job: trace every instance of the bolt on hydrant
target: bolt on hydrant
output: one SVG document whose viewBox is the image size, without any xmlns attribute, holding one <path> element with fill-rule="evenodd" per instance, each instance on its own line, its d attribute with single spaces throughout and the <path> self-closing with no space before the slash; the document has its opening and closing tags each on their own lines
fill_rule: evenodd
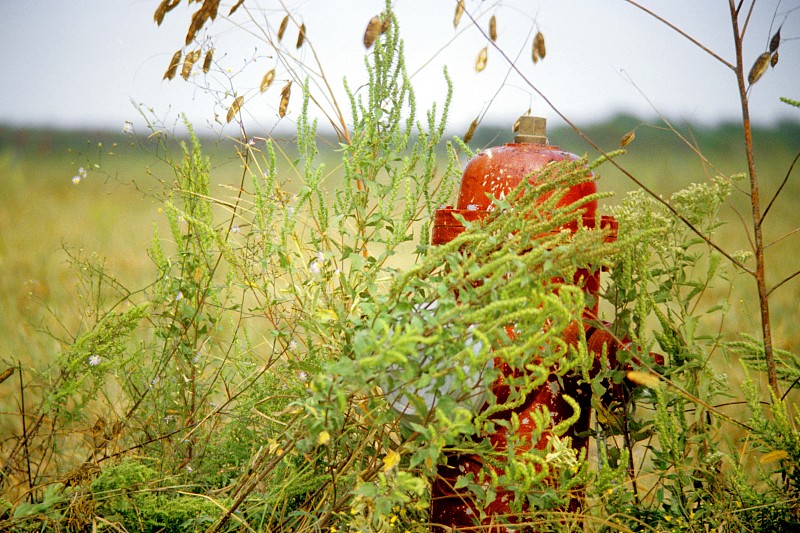
<svg viewBox="0 0 800 533">
<path fill-rule="evenodd" d="M 459 220 L 480 221 L 492 210 L 492 198 L 506 198 L 527 177 L 536 176 L 536 172 L 552 162 L 575 161 L 578 157 L 557 147 L 547 145 L 545 118 L 524 115 L 519 121 L 519 127 L 515 142 L 483 151 L 468 162 L 462 177 L 457 206 L 439 209 L 435 214 L 432 241 L 434 245 L 448 243 L 465 229 Z M 432 484 L 430 517 L 433 531 L 507 531 L 499 522 L 501 515 L 508 525 L 516 522 L 511 512 L 513 495 L 498 488 L 495 499 L 482 509 L 478 509 L 468 489 L 456 488 L 459 476 L 473 474 L 476 480 L 486 476 L 486 467 L 475 455 L 451 454 L 439 465 L 436 479 Z M 527 439 L 529 447 L 544 449 L 549 438 L 546 431 L 537 442 L 532 442 L 534 429 L 528 421 L 535 419 L 531 415 L 544 407 L 548 408 L 554 426 L 574 416 L 574 410 L 565 399 L 566 394 L 580 405 L 580 417 L 566 432 L 574 448 L 584 450 L 588 448 L 592 387 L 575 376 L 557 377 L 552 373 L 546 383 L 530 392 L 520 406 L 492 416 L 509 420 L 514 412 L 521 421 L 518 438 Z M 583 328 L 589 353 L 594 356 L 596 373 L 604 353 L 613 366 L 617 350 L 624 344 L 606 331 L 591 326 L 587 320 L 597 319 L 600 270 L 578 269 L 573 280 L 585 291 L 592 303 L 583 312 L 584 322 L 574 322 L 563 334 L 567 345 L 577 346 Z M 617 222 L 610 216 L 596 217 L 597 202 L 593 198 L 581 205 L 580 200 L 598 191 L 593 179 L 570 187 L 558 203 L 559 207 L 577 203 L 583 211 L 583 227 L 595 228 L 599 219 L 600 228 L 607 231 L 606 241 L 616 240 Z M 507 449 L 508 438 L 506 425 L 500 424 L 489 439 L 494 449 L 500 451 Z M 502 379 L 491 387 L 499 405 L 508 398 L 508 386 L 502 384 Z M 526 372 L 495 359 L 495 367 L 506 377 Z M 576 499 L 571 505 L 576 511 L 578 503 Z"/>
</svg>

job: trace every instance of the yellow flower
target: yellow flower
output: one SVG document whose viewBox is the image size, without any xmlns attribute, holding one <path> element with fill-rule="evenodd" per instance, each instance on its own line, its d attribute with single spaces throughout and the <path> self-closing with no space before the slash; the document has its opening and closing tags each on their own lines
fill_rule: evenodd
<svg viewBox="0 0 800 533">
<path fill-rule="evenodd" d="M 400 454 L 395 451 L 390 451 L 383 459 L 384 466 L 383 471 L 387 472 L 399 463 L 400 459 Z"/>
<path fill-rule="evenodd" d="M 323 445 L 327 444 L 330 440 L 330 433 L 327 431 L 323 431 L 318 435 L 317 442 L 319 445 Z"/>
</svg>

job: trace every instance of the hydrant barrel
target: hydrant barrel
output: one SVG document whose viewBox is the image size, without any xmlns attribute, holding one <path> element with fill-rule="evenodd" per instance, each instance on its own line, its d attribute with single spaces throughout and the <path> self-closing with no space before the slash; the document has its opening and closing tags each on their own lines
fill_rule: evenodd
<svg viewBox="0 0 800 533">
<path fill-rule="evenodd" d="M 576 155 L 547 144 L 544 117 L 521 116 L 515 142 L 485 150 L 471 159 L 464 169 L 456 207 L 448 206 L 436 211 L 432 233 L 432 243 L 438 245 L 449 242 L 464 230 L 460 218 L 469 221 L 480 221 L 494 210 L 493 198 L 504 199 L 525 179 L 531 180 L 534 185 L 550 176 L 543 168 L 552 163 L 579 160 Z M 450 454 L 440 466 L 437 477 L 432 484 L 431 519 L 434 531 L 503 531 L 505 527 L 495 526 L 500 515 L 509 523 L 514 523 L 514 517 L 509 516 L 513 495 L 501 488 L 497 489 L 497 498 L 482 509 L 477 509 L 468 491 L 455 488 L 459 476 L 472 473 L 478 479 L 487 475 L 485 466 L 477 456 Z M 567 432 L 576 448 L 585 448 L 591 404 L 591 388 L 576 376 L 551 377 L 546 383 L 528 394 L 523 405 L 491 416 L 500 420 L 516 414 L 521 422 L 520 436 L 530 441 L 534 432 L 528 421 L 533 420 L 532 413 L 545 407 L 551 412 L 554 425 L 572 416 L 574 410 L 563 397 L 565 393 L 579 403 L 581 410 L 578 422 Z M 583 211 L 583 226 L 593 228 L 597 225 L 597 202 L 591 195 L 597 192 L 595 180 L 591 179 L 571 186 L 559 200 L 557 207 L 574 205 L 576 209 Z M 601 339 L 594 328 L 577 321 L 564 332 L 564 340 L 571 345 L 577 345 L 582 328 L 587 339 L 594 338 L 596 346 L 589 346 L 598 359 L 602 351 L 613 357 L 619 343 Z M 578 269 L 573 281 L 584 289 L 590 302 L 584 312 L 584 318 L 596 318 L 600 270 Z M 499 424 L 495 434 L 485 436 L 496 450 L 506 450 L 508 438 L 504 424 Z M 512 368 L 503 361 L 496 359 L 495 366 L 504 376 L 524 375 L 525 370 Z M 611 231 L 606 240 L 615 239 L 616 221 L 611 217 L 600 217 L 600 227 Z M 498 403 L 503 403 L 509 389 L 500 379 L 492 388 Z M 529 447 L 543 448 L 547 443 L 547 436 L 538 442 L 528 442 Z M 486 517 L 482 523 L 475 521 L 482 511 Z"/>
<path fill-rule="evenodd" d="M 436 211 L 432 235 L 432 244 L 443 244 L 450 241 L 464 229 L 461 223 L 454 215 L 459 215 L 469 222 L 481 219 L 493 210 L 491 198 L 503 199 L 520 184 L 523 178 L 535 179 L 535 173 L 551 163 L 578 160 L 578 156 L 547 144 L 544 130 L 545 118 L 524 116 L 520 120 L 520 126 L 514 143 L 488 149 L 478 154 L 469 161 L 464 169 L 456 207 L 449 206 Z M 568 205 L 597 191 L 595 181 L 587 181 L 571 187 L 558 203 L 559 207 Z M 578 206 L 585 209 L 584 218 L 593 220 L 597 209 L 597 200 L 592 200 Z"/>
</svg>

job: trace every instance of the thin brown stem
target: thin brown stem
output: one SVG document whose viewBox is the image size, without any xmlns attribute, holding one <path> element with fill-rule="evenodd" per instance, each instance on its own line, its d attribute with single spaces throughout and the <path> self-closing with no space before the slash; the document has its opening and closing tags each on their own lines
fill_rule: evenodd
<svg viewBox="0 0 800 533">
<path fill-rule="evenodd" d="M 791 174 L 795 165 L 800 157 L 800 152 L 798 152 L 794 158 L 791 164 L 783 181 L 776 192 L 764 211 L 760 223 L 764 224 L 763 221 L 766 217 L 770 209 L 782 191 L 784 187 L 788 181 Z"/>
<path fill-rule="evenodd" d="M 747 29 L 750 20 L 757 0 L 753 0 L 748 11 L 747 17 L 746 17 L 744 25 L 742 26 L 741 33 L 739 36 L 739 39 L 742 40 L 744 39 Z M 738 15 L 738 9 L 737 11 L 737 17 Z"/>
<path fill-rule="evenodd" d="M 34 485 L 31 473 L 31 459 L 29 447 L 29 438 L 27 428 L 25 400 L 25 391 L 23 373 L 21 363 L 18 362 L 18 366 L 17 370 L 19 374 L 20 397 L 21 407 L 22 439 L 24 448 L 24 452 L 28 482 L 30 491 L 28 495 L 30 503 L 33 503 L 33 492 Z"/>
<path fill-rule="evenodd" d="M 646 8 L 633 0 L 625 0 L 626 2 L 643 11 L 668 27 L 691 42 L 695 45 L 730 69 L 735 70 L 735 66 L 685 32 L 670 22 L 654 12 Z"/>
<path fill-rule="evenodd" d="M 773 245 L 778 243 L 784 239 L 785 239 L 799 232 L 800 232 L 800 228 L 794 228 L 796 229 L 790 231 L 782 236 L 776 239 L 765 245 L 765 249 L 768 248 Z"/>
<path fill-rule="evenodd" d="M 767 291 L 767 296 L 771 295 L 772 292 L 777 289 L 781 286 L 799 275 L 800 275 L 800 270 L 799 270 L 788 276 L 781 281 L 779 282 Z"/>
<path fill-rule="evenodd" d="M 759 199 L 759 186 L 753 150 L 753 144 L 751 124 L 743 58 L 743 41 L 739 26 L 736 6 L 734 0 L 729 0 L 730 10 L 736 57 L 736 74 L 739 90 L 742 113 L 742 120 L 751 191 L 751 207 L 753 219 L 753 235 L 756 259 L 756 266 L 755 277 L 758 291 L 761 317 L 764 352 L 769 384 L 776 399 L 781 396 L 778 383 L 776 367 L 773 352 L 769 306 L 769 293 L 766 288 L 764 250 Z"/>
</svg>

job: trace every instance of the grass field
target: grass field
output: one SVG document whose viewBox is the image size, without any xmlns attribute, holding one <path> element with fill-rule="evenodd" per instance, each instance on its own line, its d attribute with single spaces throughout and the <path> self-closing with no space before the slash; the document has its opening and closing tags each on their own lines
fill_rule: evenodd
<svg viewBox="0 0 800 533">
<path fill-rule="evenodd" d="M 175 176 L 172 167 L 163 160 L 171 158 L 153 141 L 120 134 L 14 130 L 0 128 L 0 268 L 0 371 L 19 365 L 26 370 L 0 383 L 0 435 L 20 435 L 22 416 L 39 397 L 39 387 L 48 387 L 46 379 L 33 386 L 19 381 L 54 361 L 102 313 L 126 300 L 137 302 L 147 299 L 144 293 L 157 275 L 148 253 L 156 229 L 166 249 L 172 248 L 163 203 Z M 636 132 L 636 139 L 617 161 L 655 193 L 666 197 L 694 182 L 704 182 L 719 174 L 732 175 L 746 170 L 739 132 L 731 126 L 713 129 L 687 128 L 682 133 L 704 153 L 704 160 L 671 132 L 641 125 Z M 765 228 L 768 246 L 769 285 L 773 285 L 800 268 L 796 254 L 798 218 L 792 202 L 800 190 L 794 174 L 771 209 Z M 729 341 L 742 332 L 759 333 L 758 307 L 752 280 L 740 273 L 730 288 L 724 280 L 704 292 L 703 307 L 728 302 L 723 322 L 703 323 L 698 327 L 713 333 L 721 329 Z M 800 145 L 800 124 L 783 124 L 755 133 L 762 188 L 762 205 L 767 205 L 782 182 Z M 204 138 L 203 145 L 211 161 L 211 196 L 219 200 L 217 225 L 225 223 L 225 203 L 234 198 L 244 172 L 233 141 Z M 773 327 L 776 347 L 797 352 L 799 347 L 797 307 L 800 284 L 794 278 L 776 291 L 772 299 Z M 744 178 L 722 216 L 726 222 L 716 238 L 723 249 L 732 252 L 748 248 L 748 231 L 742 221 L 748 219 L 748 185 Z M 623 117 L 587 130 L 588 135 L 608 150 L 615 149 L 621 136 L 639 125 L 637 120 Z M 636 186 L 608 163 L 598 170 L 599 190 L 617 193 L 604 201 L 606 210 Z M 103 419 L 105 413 L 92 413 L 75 430 L 63 435 L 65 464 L 81 460 L 81 439 L 91 438 L 92 420 Z M 741 367 L 715 348 L 711 362 L 734 388 L 743 378 Z M 596 157 L 574 133 L 566 130 L 552 130 L 551 142 L 573 152 Z M 486 147 L 510 141 L 510 132 L 485 128 L 471 146 Z M 288 155 L 279 161 L 280 180 L 290 182 L 295 172 Z M 96 286 L 97 270 L 93 277 L 81 276 L 80 269 L 101 269 L 104 288 Z M 324 147 L 336 144 L 321 138 L 322 159 L 334 163 L 335 154 Z M 329 164 L 326 185 L 331 190 L 337 182 L 336 164 Z M 66 472 L 48 472 L 63 466 L 44 462 L 39 467 L 59 480 Z M 725 438 L 737 443 L 749 439 L 726 426 Z M 749 416 L 739 401 L 736 406 L 724 408 L 734 416 Z M 115 405 L 115 391 L 112 386 L 98 402 Z M 4 455 L 13 437 L 0 439 L 0 451 Z M 401 268 L 412 261 L 410 254 L 397 262 Z M 133 365 L 149 369 L 137 357 Z M 178 155 L 176 144 L 168 149 Z"/>
<path fill-rule="evenodd" d="M 172 181 L 172 169 L 161 160 L 155 144 L 119 134 L 1 129 L 0 134 L 0 229 L 0 358 L 4 367 L 20 364 L 34 367 L 51 360 L 82 322 L 84 310 L 92 306 L 83 301 L 72 257 L 100 259 L 108 275 L 130 290 L 140 290 L 153 279 L 154 269 L 146 251 L 152 241 L 154 227 L 161 227 L 161 236 L 168 235 L 159 197 L 165 193 L 162 183 Z M 732 126 L 709 129 L 687 129 L 683 132 L 707 157 L 705 163 L 671 132 L 642 125 L 627 153 L 617 160 L 646 185 L 665 197 L 694 181 L 704 181 L 719 173 L 734 174 L 746 170 L 740 133 Z M 800 144 L 800 127 L 796 122 L 756 131 L 756 145 L 764 206 L 780 185 Z M 800 281 L 793 279 L 776 292 L 772 303 L 776 346 L 796 352 L 800 347 L 797 302 L 800 298 Z M 711 298 L 732 299 L 725 327 L 731 331 L 759 331 L 754 285 L 745 275 L 739 275 L 734 294 L 711 292 Z M 228 185 L 239 181 L 242 168 L 231 140 L 207 139 L 203 142 L 212 160 L 212 178 L 222 199 L 231 195 Z M 797 177 L 793 175 L 769 215 L 766 233 L 768 243 L 792 232 L 800 223 L 793 203 L 800 193 Z M 728 224 L 719 231 L 723 247 L 731 251 L 747 248 L 747 238 L 740 217 L 748 218 L 747 182 L 743 179 L 730 207 L 723 215 Z M 771 285 L 800 268 L 797 252 L 798 236 L 793 235 L 768 248 Z M 602 146 L 614 149 L 620 136 L 640 123 L 628 116 L 588 129 L 590 136 Z M 606 202 L 615 203 L 636 186 L 609 164 L 600 168 L 600 189 L 617 193 Z M 594 155 L 581 139 L 568 129 L 551 131 L 551 142 L 576 153 Z M 487 128 L 472 146 L 487 146 L 510 141 L 510 133 Z M 78 183 L 71 181 L 82 166 L 89 174 Z"/>
<path fill-rule="evenodd" d="M 154 143 L 133 142 L 131 137 L 101 133 L 36 131 L 0 129 L 0 193 L 3 199 L 0 211 L 0 262 L 4 274 L 0 280 L 0 353 L 6 364 L 44 359 L 57 348 L 49 338 L 34 334 L 49 309 L 65 326 L 79 321 L 74 275 L 68 255 L 93 255 L 103 260 L 108 272 L 129 288 L 140 288 L 152 278 L 152 268 L 146 250 L 152 240 L 154 224 L 165 224 L 157 198 L 163 191 L 159 181 L 171 182 L 171 169 L 160 160 Z M 708 161 L 704 162 L 672 132 L 644 126 L 638 128 L 635 140 L 617 160 L 646 185 L 665 197 L 694 181 L 705 181 L 718 173 L 735 174 L 746 170 L 740 134 L 733 125 L 712 129 L 689 128 L 682 132 L 701 149 Z M 794 123 L 756 131 L 756 155 L 762 182 L 762 205 L 766 205 L 785 176 L 794 154 L 800 147 L 800 126 Z M 795 351 L 799 349 L 797 303 L 800 298 L 800 282 L 794 279 L 775 292 L 773 307 L 778 346 Z M 212 160 L 212 177 L 223 199 L 231 194 L 223 185 L 237 182 L 241 175 L 241 164 L 230 141 L 208 138 L 203 142 Z M 793 175 L 770 213 L 766 226 L 767 243 L 793 231 L 800 224 L 794 204 L 800 190 L 797 177 Z M 723 215 L 727 223 L 720 233 L 724 249 L 733 251 L 747 248 L 747 238 L 740 219 L 748 214 L 747 182 L 743 179 L 730 207 Z M 769 284 L 774 284 L 799 268 L 797 234 L 768 247 Z M 750 280 L 740 275 L 740 305 L 733 308 L 735 321 L 745 330 L 757 330 L 756 306 Z M 640 123 L 633 118 L 624 117 L 589 129 L 588 134 L 602 146 L 614 149 L 620 136 Z M 600 190 L 616 192 L 612 204 L 636 186 L 608 163 L 600 168 Z M 551 131 L 551 142 L 571 152 L 593 156 L 592 150 L 570 130 Z M 510 133 L 488 129 L 472 146 L 488 146 L 510 140 Z M 76 184 L 71 181 L 81 167 L 88 169 L 88 176 Z"/>
</svg>

